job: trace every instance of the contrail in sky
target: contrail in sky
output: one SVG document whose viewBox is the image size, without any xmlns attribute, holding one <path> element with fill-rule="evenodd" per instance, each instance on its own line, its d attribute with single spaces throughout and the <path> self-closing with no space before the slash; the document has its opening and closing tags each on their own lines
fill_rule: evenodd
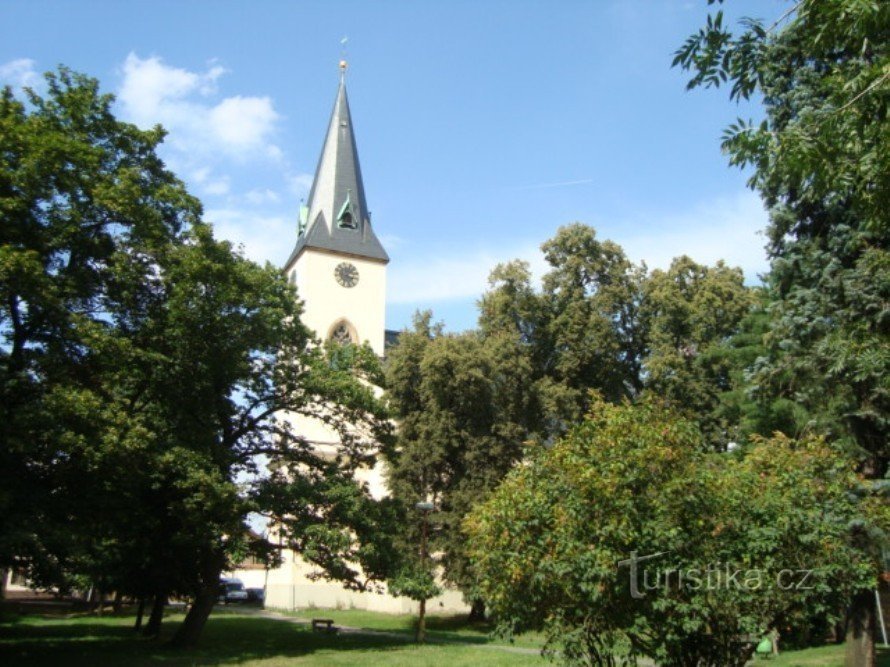
<svg viewBox="0 0 890 667">
<path fill-rule="evenodd" d="M 516 186 L 512 189 L 524 190 L 541 189 L 559 187 L 578 185 L 590 183 L 594 182 L 594 179 L 581 179 L 577 180 L 572 180 L 556 182 L 544 183 L 522 186 Z"/>
</svg>

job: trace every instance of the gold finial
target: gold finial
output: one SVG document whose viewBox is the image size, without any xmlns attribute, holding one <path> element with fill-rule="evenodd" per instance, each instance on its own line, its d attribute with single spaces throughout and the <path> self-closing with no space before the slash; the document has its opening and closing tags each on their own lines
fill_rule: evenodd
<svg viewBox="0 0 890 667">
<path fill-rule="evenodd" d="M 348 41 L 348 37 L 344 36 L 340 41 L 341 45 L 341 58 L 339 62 L 339 67 L 340 71 L 341 81 L 345 79 L 346 72 L 348 68 L 348 63 L 346 59 L 346 45 Z"/>
</svg>

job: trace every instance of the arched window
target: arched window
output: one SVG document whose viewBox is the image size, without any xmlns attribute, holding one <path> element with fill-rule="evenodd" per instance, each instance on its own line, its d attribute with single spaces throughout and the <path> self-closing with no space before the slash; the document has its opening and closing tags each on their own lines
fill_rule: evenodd
<svg viewBox="0 0 890 667">
<path fill-rule="evenodd" d="M 355 329 L 347 319 L 340 319 L 330 329 L 328 335 L 328 339 L 341 345 L 356 344 L 358 341 Z"/>
</svg>

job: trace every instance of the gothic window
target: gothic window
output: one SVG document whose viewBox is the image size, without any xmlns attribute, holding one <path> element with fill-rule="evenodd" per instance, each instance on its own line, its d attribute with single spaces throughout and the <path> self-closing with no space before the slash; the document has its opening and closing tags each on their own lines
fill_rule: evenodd
<svg viewBox="0 0 890 667">
<path fill-rule="evenodd" d="M 341 345 L 346 345 L 355 343 L 354 337 L 351 328 L 347 322 L 341 321 L 333 327 L 329 336 L 330 340 Z"/>
</svg>

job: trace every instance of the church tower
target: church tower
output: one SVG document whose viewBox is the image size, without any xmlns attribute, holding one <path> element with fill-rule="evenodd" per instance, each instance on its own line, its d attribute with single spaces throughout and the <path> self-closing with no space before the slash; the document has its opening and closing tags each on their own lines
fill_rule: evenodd
<svg viewBox="0 0 890 667">
<path fill-rule="evenodd" d="M 341 63 L 341 79 L 308 201 L 300 210 L 297 242 L 284 268 L 288 279 L 297 285 L 297 296 L 305 303 L 301 320 L 322 339 L 360 344 L 366 341 L 381 358 L 385 351 L 385 304 L 386 270 L 389 258 L 373 230 L 366 200 L 345 84 L 345 63 Z M 234 573 L 250 586 L 265 586 L 265 606 L 272 608 L 294 609 L 301 607 L 338 608 L 349 607 L 394 613 L 414 613 L 417 603 L 407 598 L 350 590 L 335 582 L 320 580 L 313 576 L 314 569 L 295 552 L 283 548 L 281 565 L 261 573 L 265 579 L 254 578 L 258 573 L 240 569 Z M 342 452 L 340 434 L 322 419 L 304 414 L 285 413 L 280 416 L 310 445 L 317 456 L 334 458 Z M 356 479 L 366 484 L 369 493 L 376 498 L 387 496 L 383 460 L 379 458 L 373 467 L 361 467 L 355 471 Z M 459 591 L 446 591 L 443 595 L 427 602 L 443 611 L 466 612 L 466 606 Z M 269 535 L 276 533 L 274 524 Z"/>
<path fill-rule="evenodd" d="M 297 286 L 298 295 L 304 302 L 303 322 L 323 340 L 331 339 L 358 344 L 367 342 L 380 357 L 384 355 L 386 267 L 390 259 L 373 231 L 366 200 L 345 84 L 346 63 L 342 61 L 340 83 L 308 201 L 300 210 L 297 242 L 285 266 L 287 278 Z"/>
</svg>

